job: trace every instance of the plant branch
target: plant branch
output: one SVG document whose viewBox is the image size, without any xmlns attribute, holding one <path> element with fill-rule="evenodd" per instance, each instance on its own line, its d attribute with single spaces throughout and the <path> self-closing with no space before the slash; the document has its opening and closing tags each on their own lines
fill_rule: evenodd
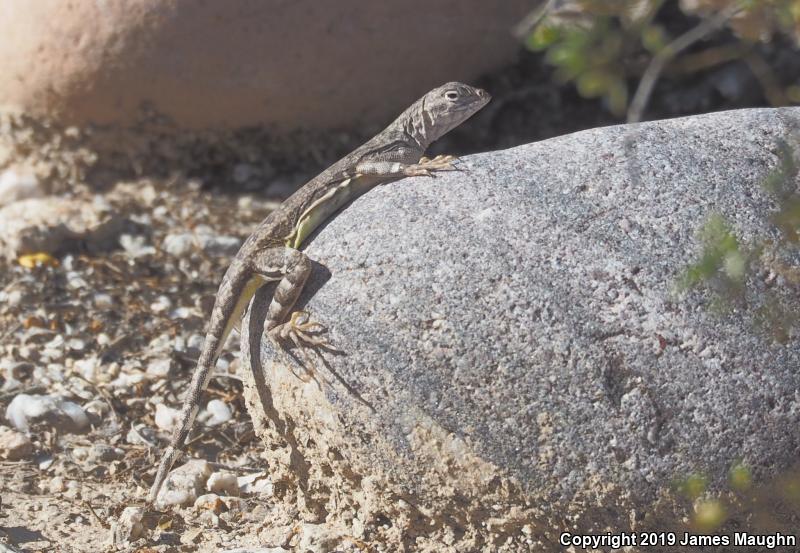
<svg viewBox="0 0 800 553">
<path fill-rule="evenodd" d="M 656 82 L 664 68 L 674 57 L 698 41 L 715 31 L 743 9 L 748 0 L 739 0 L 720 11 L 669 43 L 654 56 L 642 77 L 634 97 L 629 107 L 627 119 L 629 123 L 641 121 L 642 116 Z"/>
</svg>

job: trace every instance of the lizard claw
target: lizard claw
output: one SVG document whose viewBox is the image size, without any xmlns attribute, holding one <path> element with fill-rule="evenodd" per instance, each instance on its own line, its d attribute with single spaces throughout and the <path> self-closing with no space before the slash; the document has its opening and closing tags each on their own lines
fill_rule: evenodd
<svg viewBox="0 0 800 553">
<path fill-rule="evenodd" d="M 268 331 L 269 337 L 277 343 L 289 341 L 300 351 L 308 363 L 311 363 L 308 352 L 309 348 L 319 348 L 338 353 L 342 352 L 331 344 L 327 338 L 317 335 L 327 331 L 326 327 L 320 323 L 311 320 L 309 313 L 305 311 L 296 311 L 291 315 L 290 320 Z"/>
<path fill-rule="evenodd" d="M 439 155 L 431 159 L 426 157 L 422 157 L 417 164 L 408 165 L 404 172 L 406 176 L 425 176 L 434 177 L 433 173 L 437 171 L 445 171 L 458 170 L 453 164 L 457 157 L 449 155 Z"/>
</svg>

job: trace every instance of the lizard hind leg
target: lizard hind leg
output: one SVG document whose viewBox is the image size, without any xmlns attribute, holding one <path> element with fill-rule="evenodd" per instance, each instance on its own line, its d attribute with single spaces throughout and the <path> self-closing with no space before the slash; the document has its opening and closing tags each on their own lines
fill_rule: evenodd
<svg viewBox="0 0 800 553">
<path fill-rule="evenodd" d="M 306 362 L 310 364 L 309 349 L 322 348 L 333 351 L 338 351 L 328 340 L 318 334 L 326 332 L 326 328 L 321 324 L 312 320 L 306 311 L 296 311 L 290 314 L 312 270 L 311 261 L 304 253 L 293 248 L 267 250 L 252 260 L 256 272 L 272 275 L 278 270 L 282 275 L 275 289 L 267 314 L 265 329 L 267 336 L 282 349 L 288 341 L 303 354 Z"/>
<path fill-rule="evenodd" d="M 272 339 L 279 342 L 290 340 L 303 355 L 307 363 L 312 363 L 308 353 L 309 349 L 319 350 L 324 349 L 334 352 L 340 352 L 327 338 L 318 334 L 328 331 L 326 327 L 320 323 L 311 320 L 308 311 L 296 311 L 291 314 L 290 320 L 272 329 L 269 333 Z"/>
</svg>

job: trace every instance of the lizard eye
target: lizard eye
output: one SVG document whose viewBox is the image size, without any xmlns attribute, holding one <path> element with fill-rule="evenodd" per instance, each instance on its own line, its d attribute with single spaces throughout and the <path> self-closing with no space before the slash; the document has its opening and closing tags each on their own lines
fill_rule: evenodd
<svg viewBox="0 0 800 553">
<path fill-rule="evenodd" d="M 454 101 L 458 99 L 459 95 L 457 91 L 453 90 L 449 90 L 445 93 L 445 97 L 449 100 Z"/>
</svg>

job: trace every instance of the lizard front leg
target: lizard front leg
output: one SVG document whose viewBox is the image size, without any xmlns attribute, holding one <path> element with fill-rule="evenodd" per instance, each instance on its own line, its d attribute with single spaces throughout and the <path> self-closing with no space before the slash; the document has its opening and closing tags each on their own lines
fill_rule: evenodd
<svg viewBox="0 0 800 553">
<path fill-rule="evenodd" d="M 432 159 L 422 156 L 417 163 L 408 163 L 385 161 L 372 161 L 362 162 L 355 166 L 356 172 L 363 175 L 375 175 L 388 177 L 421 176 L 431 176 L 438 171 L 451 171 L 456 169 L 453 163 L 459 158 L 449 155 L 438 155 Z"/>
</svg>

